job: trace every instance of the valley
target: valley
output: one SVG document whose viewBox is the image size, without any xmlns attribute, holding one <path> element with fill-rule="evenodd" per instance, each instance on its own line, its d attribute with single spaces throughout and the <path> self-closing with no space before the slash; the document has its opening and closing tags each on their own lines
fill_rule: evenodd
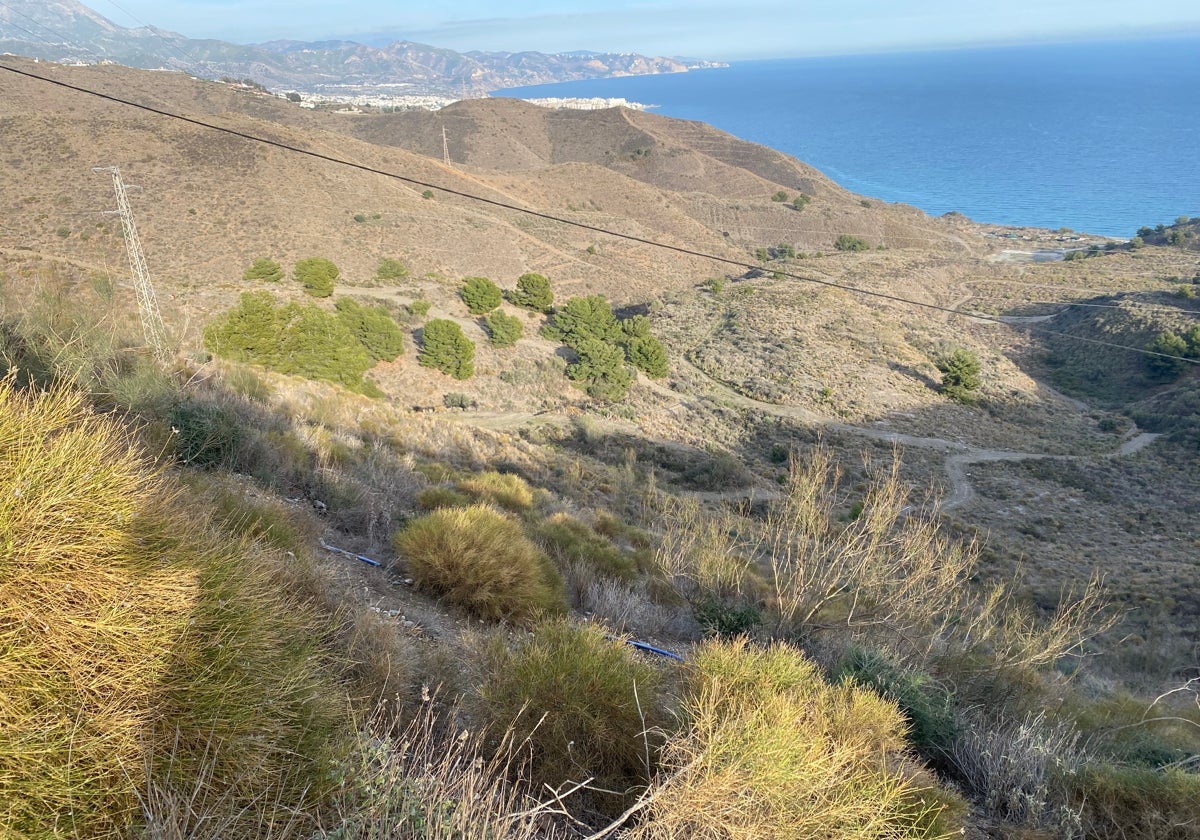
<svg viewBox="0 0 1200 840">
<path fill-rule="evenodd" d="M 910 716 L 878 727 L 857 767 L 884 763 L 903 789 L 943 797 L 918 820 L 892 802 L 905 837 L 1188 837 L 1200 726 L 1190 705 L 1200 638 L 1200 448 L 1200 379 L 1189 336 L 1200 336 L 1200 257 L 1191 221 L 1139 242 L 985 225 L 852 194 L 804 163 L 705 126 L 628 109 L 552 110 L 513 100 L 467 99 L 436 112 L 336 114 L 223 83 L 115 66 L 69 67 L 7 56 L 0 58 L 0 342 L 5 405 L 33 421 L 70 415 L 75 425 L 129 444 L 143 466 L 122 468 L 165 501 L 125 545 L 169 545 L 194 504 L 219 534 L 303 604 L 281 643 L 324 615 L 326 651 L 291 654 L 328 670 L 332 696 L 412 722 L 440 682 L 452 728 L 476 769 L 491 753 L 465 734 L 506 694 L 493 680 L 564 633 L 601 663 L 606 635 L 642 639 L 703 663 L 727 649 L 738 663 L 795 645 L 822 670 L 804 685 L 857 679 Z M 666 836 L 690 817 L 667 810 L 673 784 L 711 793 L 663 737 L 662 775 L 650 769 L 649 723 L 667 726 L 687 679 L 654 665 L 636 678 L 667 685 L 634 714 L 614 700 L 641 728 L 646 755 L 582 757 L 596 781 L 570 819 L 544 813 L 497 837 Z M 987 785 L 964 770 L 965 732 L 1003 740 L 1016 724 L 1088 739 L 1069 792 L 1047 792 L 1023 817 L 988 802 Z M 420 552 L 458 518 L 491 540 L 474 569 L 499 556 L 523 570 L 516 607 L 434 582 Z M 158 365 L 145 347 L 110 180 L 91 168 L 116 165 L 125 180 L 169 339 L 169 361 Z M 365 356 L 369 342 L 336 345 L 369 366 L 357 381 L 325 357 L 316 376 L 293 375 L 348 312 L 384 320 L 399 352 Z M 217 677 L 224 652 L 186 653 L 177 664 L 148 667 L 147 698 Z M 1179 782 L 1161 825 L 1132 830 L 1143 812 L 1121 773 Z M 190 558 L 169 619 L 208 614 L 194 593 L 228 548 Z M 611 308 L 604 341 L 569 336 L 568 300 L 600 295 Z M 472 342 L 467 375 L 426 362 L 438 328 Z M 577 370 L 615 346 L 628 387 L 599 392 Z M 956 734 L 918 732 L 913 693 L 950 711 Z M 329 293 L 297 281 L 293 266 L 317 256 L 336 265 Z M 654 338 L 666 351 L 666 373 L 632 365 L 636 342 Z M 319 708 L 281 686 L 288 715 L 320 722 L 340 700 Z M 553 306 L 521 303 L 518 284 L 533 274 L 549 280 Z M 476 310 L 468 278 L 490 278 L 507 296 Z M 41 408 L 37 394 L 79 393 L 84 408 Z M 1014 251 L 1078 248 L 1072 259 L 1014 258 Z M 1143 724 L 1164 695 L 1176 703 L 1154 728 Z M 497 311 L 516 324 L 511 343 L 497 342 Z M 285 610 L 244 607 L 249 627 Z M 129 798 L 113 806 L 122 814 L 147 811 Z M 236 318 L 275 307 L 260 325 Z M 466 537 L 445 554 L 473 556 Z M 249 646 L 257 669 L 274 654 Z M 521 776 L 507 763 L 489 779 Z M 327 776 L 309 782 L 333 798 Z"/>
</svg>

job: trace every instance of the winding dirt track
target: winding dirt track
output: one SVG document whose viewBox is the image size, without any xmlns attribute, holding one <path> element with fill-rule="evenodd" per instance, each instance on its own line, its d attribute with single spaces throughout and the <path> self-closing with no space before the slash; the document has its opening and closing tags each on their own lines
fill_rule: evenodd
<svg viewBox="0 0 1200 840">
<path fill-rule="evenodd" d="M 976 496 L 967 471 L 969 465 L 980 463 L 1040 460 L 1080 461 L 1130 456 L 1144 449 L 1161 435 L 1155 433 L 1139 432 L 1135 426 L 1115 450 L 1097 455 L 1065 455 L 980 448 L 959 442 L 940 438 L 916 436 L 834 421 L 802 407 L 763 402 L 743 395 L 681 358 L 675 362 L 708 382 L 713 394 L 722 400 L 759 413 L 807 422 L 831 430 L 905 447 L 945 453 L 944 470 L 951 488 L 937 505 L 937 512 L 948 512 L 968 503 Z M 532 420 L 536 416 L 528 413 L 481 413 L 476 416 L 466 413 L 459 416 L 465 421 L 494 428 L 514 428 Z M 749 498 L 765 499 L 777 497 L 778 491 L 771 489 L 748 488 L 722 492 L 696 492 L 687 494 L 706 501 L 727 501 Z M 678 402 L 682 399 L 679 394 L 656 382 L 642 378 L 640 382 L 657 393 Z M 1054 395 L 1084 409 L 1085 405 L 1052 391 Z M 544 414 L 542 419 L 556 419 L 560 415 Z"/>
<path fill-rule="evenodd" d="M 704 377 L 720 394 L 722 398 L 756 411 L 781 417 L 800 419 L 820 425 L 825 428 L 901 446 L 947 453 L 944 469 L 950 485 L 950 492 L 942 498 L 937 507 L 941 513 L 963 506 L 973 499 L 975 494 L 966 470 L 969 464 L 1004 461 L 1011 462 L 1029 460 L 1057 460 L 1072 461 L 1130 456 L 1144 449 L 1161 435 L 1154 433 L 1139 432 L 1135 426 L 1113 452 L 1096 455 L 1063 455 L 980 448 L 947 439 L 914 436 L 833 421 L 802 408 L 762 402 L 742 395 L 685 361 L 680 361 L 698 375 Z M 1086 405 L 1053 391 L 1054 395 L 1084 409 Z"/>
</svg>

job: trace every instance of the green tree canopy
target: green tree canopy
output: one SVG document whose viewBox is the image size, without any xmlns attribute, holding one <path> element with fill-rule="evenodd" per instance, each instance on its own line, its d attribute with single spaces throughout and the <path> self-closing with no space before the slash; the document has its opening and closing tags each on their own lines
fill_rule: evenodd
<svg viewBox="0 0 1200 840">
<path fill-rule="evenodd" d="M 339 319 L 315 305 L 288 304 L 282 311 L 286 326 L 283 330 L 279 356 L 275 366 L 280 372 L 336 382 L 352 389 L 360 389 L 364 383 L 363 376 L 374 363 L 366 349 Z"/>
<path fill-rule="evenodd" d="M 554 314 L 553 321 L 543 332 L 544 337 L 560 341 L 578 352 L 584 344 L 595 341 L 612 343 L 620 340 L 623 334 L 620 324 L 612 311 L 611 306 L 603 295 L 572 298 Z"/>
<path fill-rule="evenodd" d="M 1155 377 L 1163 379 L 1170 379 L 1179 375 L 1187 364 L 1184 360 L 1189 354 L 1189 340 L 1179 336 L 1169 329 L 1161 333 L 1145 347 L 1150 352 L 1165 355 L 1146 356 L 1146 364 L 1150 371 Z"/>
<path fill-rule="evenodd" d="M 380 280 L 389 281 L 400 280 L 406 278 L 410 275 L 410 270 L 399 260 L 392 258 L 382 258 L 376 270 L 376 278 Z"/>
<path fill-rule="evenodd" d="M 467 379 L 474 374 L 473 362 L 475 351 L 475 344 L 464 335 L 458 324 L 446 319 L 430 319 L 423 328 L 420 353 L 418 360 L 422 366 L 434 368 L 457 379 Z"/>
<path fill-rule="evenodd" d="M 589 396 L 611 402 L 618 401 L 624 397 L 635 375 L 626 364 L 625 352 L 620 346 L 594 339 L 587 339 L 575 348 L 579 356 L 578 361 L 567 368 L 567 377 L 581 385 Z"/>
<path fill-rule="evenodd" d="M 203 334 L 205 348 L 214 354 L 233 361 L 254 363 L 272 366 L 278 354 L 281 341 L 281 331 L 285 325 L 275 305 L 273 296 L 267 291 L 242 292 L 238 306 L 221 316 L 205 327 Z"/>
<path fill-rule="evenodd" d="M 942 376 L 942 389 L 949 397 L 963 401 L 969 401 L 971 397 L 970 393 L 981 386 L 980 372 L 981 368 L 978 356 L 970 350 L 959 348 L 939 358 L 935 363 Z"/>
<path fill-rule="evenodd" d="M 649 318 L 644 315 L 634 315 L 621 321 L 620 323 L 624 339 L 627 341 L 634 338 L 647 338 L 651 337 L 651 323 Z"/>
<path fill-rule="evenodd" d="M 277 282 L 283 279 L 283 270 L 279 263 L 267 257 L 259 257 L 243 272 L 243 280 L 249 281 L 260 280 L 272 282 Z"/>
<path fill-rule="evenodd" d="M 491 343 L 497 347 L 510 347 L 523 336 L 523 326 L 521 320 L 514 316 L 510 316 L 501 311 L 496 311 L 487 317 L 486 323 Z"/>
<path fill-rule="evenodd" d="M 350 298 L 342 297 L 337 300 L 335 306 L 338 318 L 357 339 L 375 361 L 392 361 L 403 353 L 403 332 L 383 306 L 364 306 Z"/>
<path fill-rule="evenodd" d="M 332 261 L 321 257 L 313 257 L 300 260 L 295 265 L 293 273 L 296 280 L 301 283 L 308 294 L 314 297 L 322 298 L 331 296 L 335 285 L 339 277 L 339 269 Z"/>
<path fill-rule="evenodd" d="M 502 300 L 502 291 L 496 284 L 486 277 L 467 277 L 460 291 L 460 296 L 467 306 L 471 313 L 477 315 L 489 312 L 497 308 Z"/>
<path fill-rule="evenodd" d="M 517 281 L 514 289 L 508 292 L 508 300 L 515 305 L 541 312 L 549 312 L 553 304 L 554 299 L 549 280 L 541 274 L 533 273 L 527 273 L 520 276 Z"/>
<path fill-rule="evenodd" d="M 652 336 L 630 338 L 626 345 L 626 354 L 629 362 L 652 379 L 662 378 L 669 373 L 667 352 L 660 341 Z"/>
<path fill-rule="evenodd" d="M 268 292 L 247 292 L 240 297 L 239 305 L 207 326 L 204 331 L 204 342 L 207 349 L 216 355 L 235 361 L 259 364 L 282 373 L 332 381 L 355 390 L 369 390 L 363 376 L 374 363 L 370 355 L 356 337 L 338 317 L 312 304 L 277 306 Z"/>
</svg>

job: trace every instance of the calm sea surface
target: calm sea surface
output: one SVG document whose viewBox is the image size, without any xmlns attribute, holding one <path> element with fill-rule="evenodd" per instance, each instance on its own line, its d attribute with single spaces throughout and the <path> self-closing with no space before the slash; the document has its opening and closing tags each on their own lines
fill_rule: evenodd
<svg viewBox="0 0 1200 840">
<path fill-rule="evenodd" d="M 884 55 L 740 62 L 726 69 L 526 87 L 495 92 L 504 96 L 619 97 L 657 105 L 658 114 L 703 121 L 743 138 L 776 148 L 817 167 L 845 188 L 887 201 L 910 203 L 934 215 L 956 210 L 983 222 L 1073 229 L 1115 236 L 1132 236 L 1138 226 L 1172 222 L 1179 215 L 1200 216 L 1200 38 L 1001 48 Z"/>
</svg>

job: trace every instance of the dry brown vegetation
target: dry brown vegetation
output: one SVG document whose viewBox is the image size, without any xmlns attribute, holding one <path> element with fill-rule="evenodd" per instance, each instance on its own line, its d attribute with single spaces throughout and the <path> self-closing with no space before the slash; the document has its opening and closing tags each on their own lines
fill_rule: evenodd
<svg viewBox="0 0 1200 840">
<path fill-rule="evenodd" d="M 1195 444 L 1185 415 L 1197 374 L 1154 382 L 1135 356 L 1038 334 L 1040 327 L 1132 346 L 1196 321 L 1196 303 L 1173 290 L 1200 270 L 1194 254 L 1157 246 L 1050 264 L 1003 261 L 979 226 L 851 197 L 805 165 L 699 125 L 622 111 L 549 113 L 518 102 L 467 101 L 436 115 L 323 115 L 176 75 L 37 64 L 37 70 L 295 144 L 584 222 L 755 263 L 754 249 L 790 242 L 798 255 L 746 271 L 439 195 L 7 77 L 0 112 L 6 144 L 0 178 L 0 367 L 15 370 L 0 390 L 0 527 L 3 531 L 0 630 L 14 656 L 0 671 L 0 778 L 0 817 L 30 836 L 57 836 L 52 820 L 75 809 L 77 835 L 309 837 L 483 837 L 930 837 L 965 827 L 980 836 L 1185 838 L 1194 830 L 1200 727 L 1196 688 Z M 301 301 L 298 283 L 241 280 L 246 265 L 266 255 L 286 265 L 316 253 L 336 261 L 358 301 L 386 306 L 413 344 L 425 318 L 450 318 L 478 345 L 475 377 L 462 383 L 416 365 L 412 353 L 373 369 L 381 400 L 203 356 L 199 330 L 249 287 Z M 527 270 L 548 275 L 557 298 L 599 293 L 649 318 L 670 353 L 670 376 L 636 382 L 623 403 L 597 407 L 564 381 L 561 347 L 537 336 L 546 316 L 512 309 L 526 327 L 515 348 L 495 350 L 456 294 L 465 276 L 486 275 L 508 288 Z M 175 352 L 164 368 L 142 351 L 104 180 L 86 170 L 115 163 L 145 191 L 134 204 Z M 936 357 L 955 346 L 981 357 L 984 383 L 976 405 L 955 404 L 937 391 Z M 1009 325 L 873 300 L 775 273 L 783 272 L 1019 320 Z M 686 657 L 685 666 L 607 641 L 625 631 Z M 540 718 L 572 701 L 584 676 L 598 680 L 571 720 Z M 886 250 L 833 254 L 839 234 L 858 235 Z M 382 258 L 400 258 L 412 273 L 381 282 L 374 273 Z M 779 189 L 813 196 L 802 212 L 770 200 Z M 440 163 L 441 124 L 451 136 L 452 168 Z M 571 607 L 571 617 L 542 625 L 537 617 Z M 1143 450 L 1140 426 L 1164 433 Z"/>
</svg>

